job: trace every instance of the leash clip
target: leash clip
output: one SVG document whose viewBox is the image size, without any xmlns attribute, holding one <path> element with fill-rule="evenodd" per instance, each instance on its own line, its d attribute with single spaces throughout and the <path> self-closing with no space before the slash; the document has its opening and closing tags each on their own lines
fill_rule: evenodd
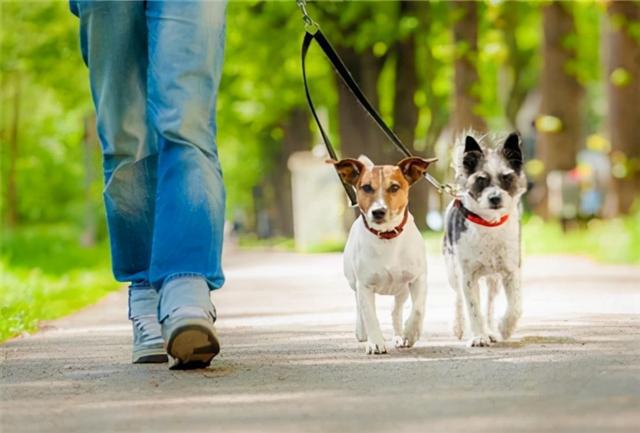
<svg viewBox="0 0 640 433">
<path fill-rule="evenodd" d="M 459 193 L 458 186 L 450 183 L 444 184 L 441 183 L 428 173 L 425 173 L 424 177 L 426 178 L 428 182 L 432 184 L 436 189 L 439 194 L 446 193 L 453 197 L 458 197 Z"/>
<path fill-rule="evenodd" d="M 446 192 L 448 194 L 453 197 L 458 197 L 459 193 L 459 189 L 458 189 L 457 185 L 447 184 L 443 184 L 438 191 L 439 191 L 440 195 L 442 192 Z"/>
<path fill-rule="evenodd" d="M 303 16 L 302 18 L 304 22 L 305 30 L 307 33 L 314 34 L 318 31 L 318 25 L 312 19 L 308 14 L 306 8 L 306 0 L 296 0 L 296 3 L 300 10 Z"/>
</svg>

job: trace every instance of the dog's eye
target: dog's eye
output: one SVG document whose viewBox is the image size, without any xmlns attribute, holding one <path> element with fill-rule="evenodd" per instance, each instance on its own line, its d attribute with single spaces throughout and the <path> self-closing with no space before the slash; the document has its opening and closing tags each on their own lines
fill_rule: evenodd
<svg viewBox="0 0 640 433">
<path fill-rule="evenodd" d="M 501 183 L 503 183 L 505 185 L 510 185 L 513 180 L 513 174 L 511 173 L 507 173 L 509 174 L 502 174 L 500 177 Z"/>
<path fill-rule="evenodd" d="M 373 193 L 374 191 L 373 187 L 369 184 L 365 184 L 361 186 L 362 191 L 369 194 L 369 193 Z"/>
<path fill-rule="evenodd" d="M 394 193 L 398 191 L 399 191 L 400 187 L 399 185 L 393 184 L 395 185 L 391 185 L 388 190 L 390 193 Z"/>
<path fill-rule="evenodd" d="M 479 176 L 476 178 L 476 182 L 478 186 L 484 187 L 488 185 L 489 184 L 489 180 L 487 177 L 483 176 Z"/>
</svg>

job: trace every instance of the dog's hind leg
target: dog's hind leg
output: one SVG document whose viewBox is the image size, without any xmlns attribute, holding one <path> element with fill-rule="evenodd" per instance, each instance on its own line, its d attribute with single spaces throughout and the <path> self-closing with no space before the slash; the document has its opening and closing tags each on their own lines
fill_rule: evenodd
<svg viewBox="0 0 640 433">
<path fill-rule="evenodd" d="M 355 334 L 357 341 L 362 342 L 367 341 L 367 334 L 359 302 L 358 303 L 357 291 L 356 293 L 356 323 Z"/>
<path fill-rule="evenodd" d="M 491 342 L 497 342 L 497 338 L 495 334 L 495 319 L 494 314 L 495 298 L 497 294 L 498 290 L 498 279 L 495 277 L 486 277 L 485 280 L 487 288 L 487 302 L 486 306 L 487 310 L 486 315 L 486 325 Z"/>
<path fill-rule="evenodd" d="M 393 307 L 392 314 L 391 313 L 394 332 L 394 336 L 393 340 L 396 347 L 405 347 L 403 335 L 403 328 L 402 324 L 403 314 L 403 307 L 409 295 L 409 291 L 406 291 L 401 294 L 395 296 L 394 309 Z"/>
<path fill-rule="evenodd" d="M 454 336 L 460 340 L 463 337 L 465 329 L 465 323 L 463 307 L 463 297 L 459 283 L 459 279 L 457 273 L 457 267 L 451 256 L 445 253 L 445 262 L 447 266 L 448 274 L 447 272 L 448 282 L 455 294 L 454 316 L 452 324 L 452 329 Z"/>
<path fill-rule="evenodd" d="M 405 324 L 403 332 L 403 343 L 405 347 L 412 347 L 419 339 L 421 335 L 424 318 L 425 305 L 426 301 L 427 287 L 426 275 L 424 273 L 409 285 L 409 289 L 412 301 L 412 311 Z"/>
<path fill-rule="evenodd" d="M 499 326 L 500 333 L 505 340 L 509 338 L 512 334 L 522 313 L 522 304 L 520 280 L 520 275 L 518 271 L 513 272 L 507 272 L 503 274 L 503 282 L 507 303 L 507 308 Z"/>
</svg>

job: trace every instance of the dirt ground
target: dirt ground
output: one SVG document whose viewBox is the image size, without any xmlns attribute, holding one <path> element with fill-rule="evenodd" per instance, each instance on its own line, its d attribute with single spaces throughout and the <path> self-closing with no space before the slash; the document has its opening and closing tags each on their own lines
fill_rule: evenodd
<svg viewBox="0 0 640 433">
<path fill-rule="evenodd" d="M 218 310 L 223 351 L 208 370 L 170 372 L 165 365 L 130 365 L 131 332 L 126 316 L 126 290 L 113 294 L 99 304 L 70 317 L 48 324 L 41 333 L 11 341 L 0 347 L 0 430 L 5 433 L 48 432 L 345 432 L 635 432 L 640 432 L 640 267 L 598 265 L 585 259 L 566 257 L 534 257 L 524 260 L 524 316 L 513 340 L 490 348 L 468 348 L 449 333 L 453 296 L 446 284 L 442 259 L 430 256 L 429 285 L 425 331 L 416 348 L 369 357 L 354 337 L 354 297 L 341 274 L 341 255 L 298 255 L 282 253 L 231 252 L 226 256 L 227 286 L 212 295 Z M 379 298 L 379 314 L 387 339 L 391 339 L 390 310 L 392 298 Z"/>
</svg>

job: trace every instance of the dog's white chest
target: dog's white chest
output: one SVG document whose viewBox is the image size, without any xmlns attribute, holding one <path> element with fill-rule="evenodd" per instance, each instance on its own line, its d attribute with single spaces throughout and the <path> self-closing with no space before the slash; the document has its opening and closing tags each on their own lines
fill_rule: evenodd
<svg viewBox="0 0 640 433">
<path fill-rule="evenodd" d="M 367 231 L 358 220 L 353 225 L 345 250 L 344 260 L 345 274 L 353 290 L 358 285 L 362 285 L 379 294 L 388 295 L 396 295 L 408 290 L 408 285 L 426 272 L 426 257 L 422 238 L 414 223 L 408 224 L 403 234 L 397 238 L 389 241 L 378 240 Z"/>
<path fill-rule="evenodd" d="M 503 226 L 494 228 L 489 228 L 470 226 L 468 231 L 462 235 L 457 249 L 457 253 L 463 263 L 468 264 L 464 267 L 482 269 L 482 273 L 491 273 L 514 269 L 519 267 L 520 256 L 519 241 L 519 230 L 517 221 L 514 219 Z"/>
<path fill-rule="evenodd" d="M 396 295 L 404 291 L 408 290 L 408 284 L 415 280 L 420 275 L 417 267 L 408 268 L 407 266 L 391 265 L 378 267 L 368 272 L 364 272 L 359 275 L 359 282 L 371 288 L 376 293 L 386 295 Z"/>
</svg>

